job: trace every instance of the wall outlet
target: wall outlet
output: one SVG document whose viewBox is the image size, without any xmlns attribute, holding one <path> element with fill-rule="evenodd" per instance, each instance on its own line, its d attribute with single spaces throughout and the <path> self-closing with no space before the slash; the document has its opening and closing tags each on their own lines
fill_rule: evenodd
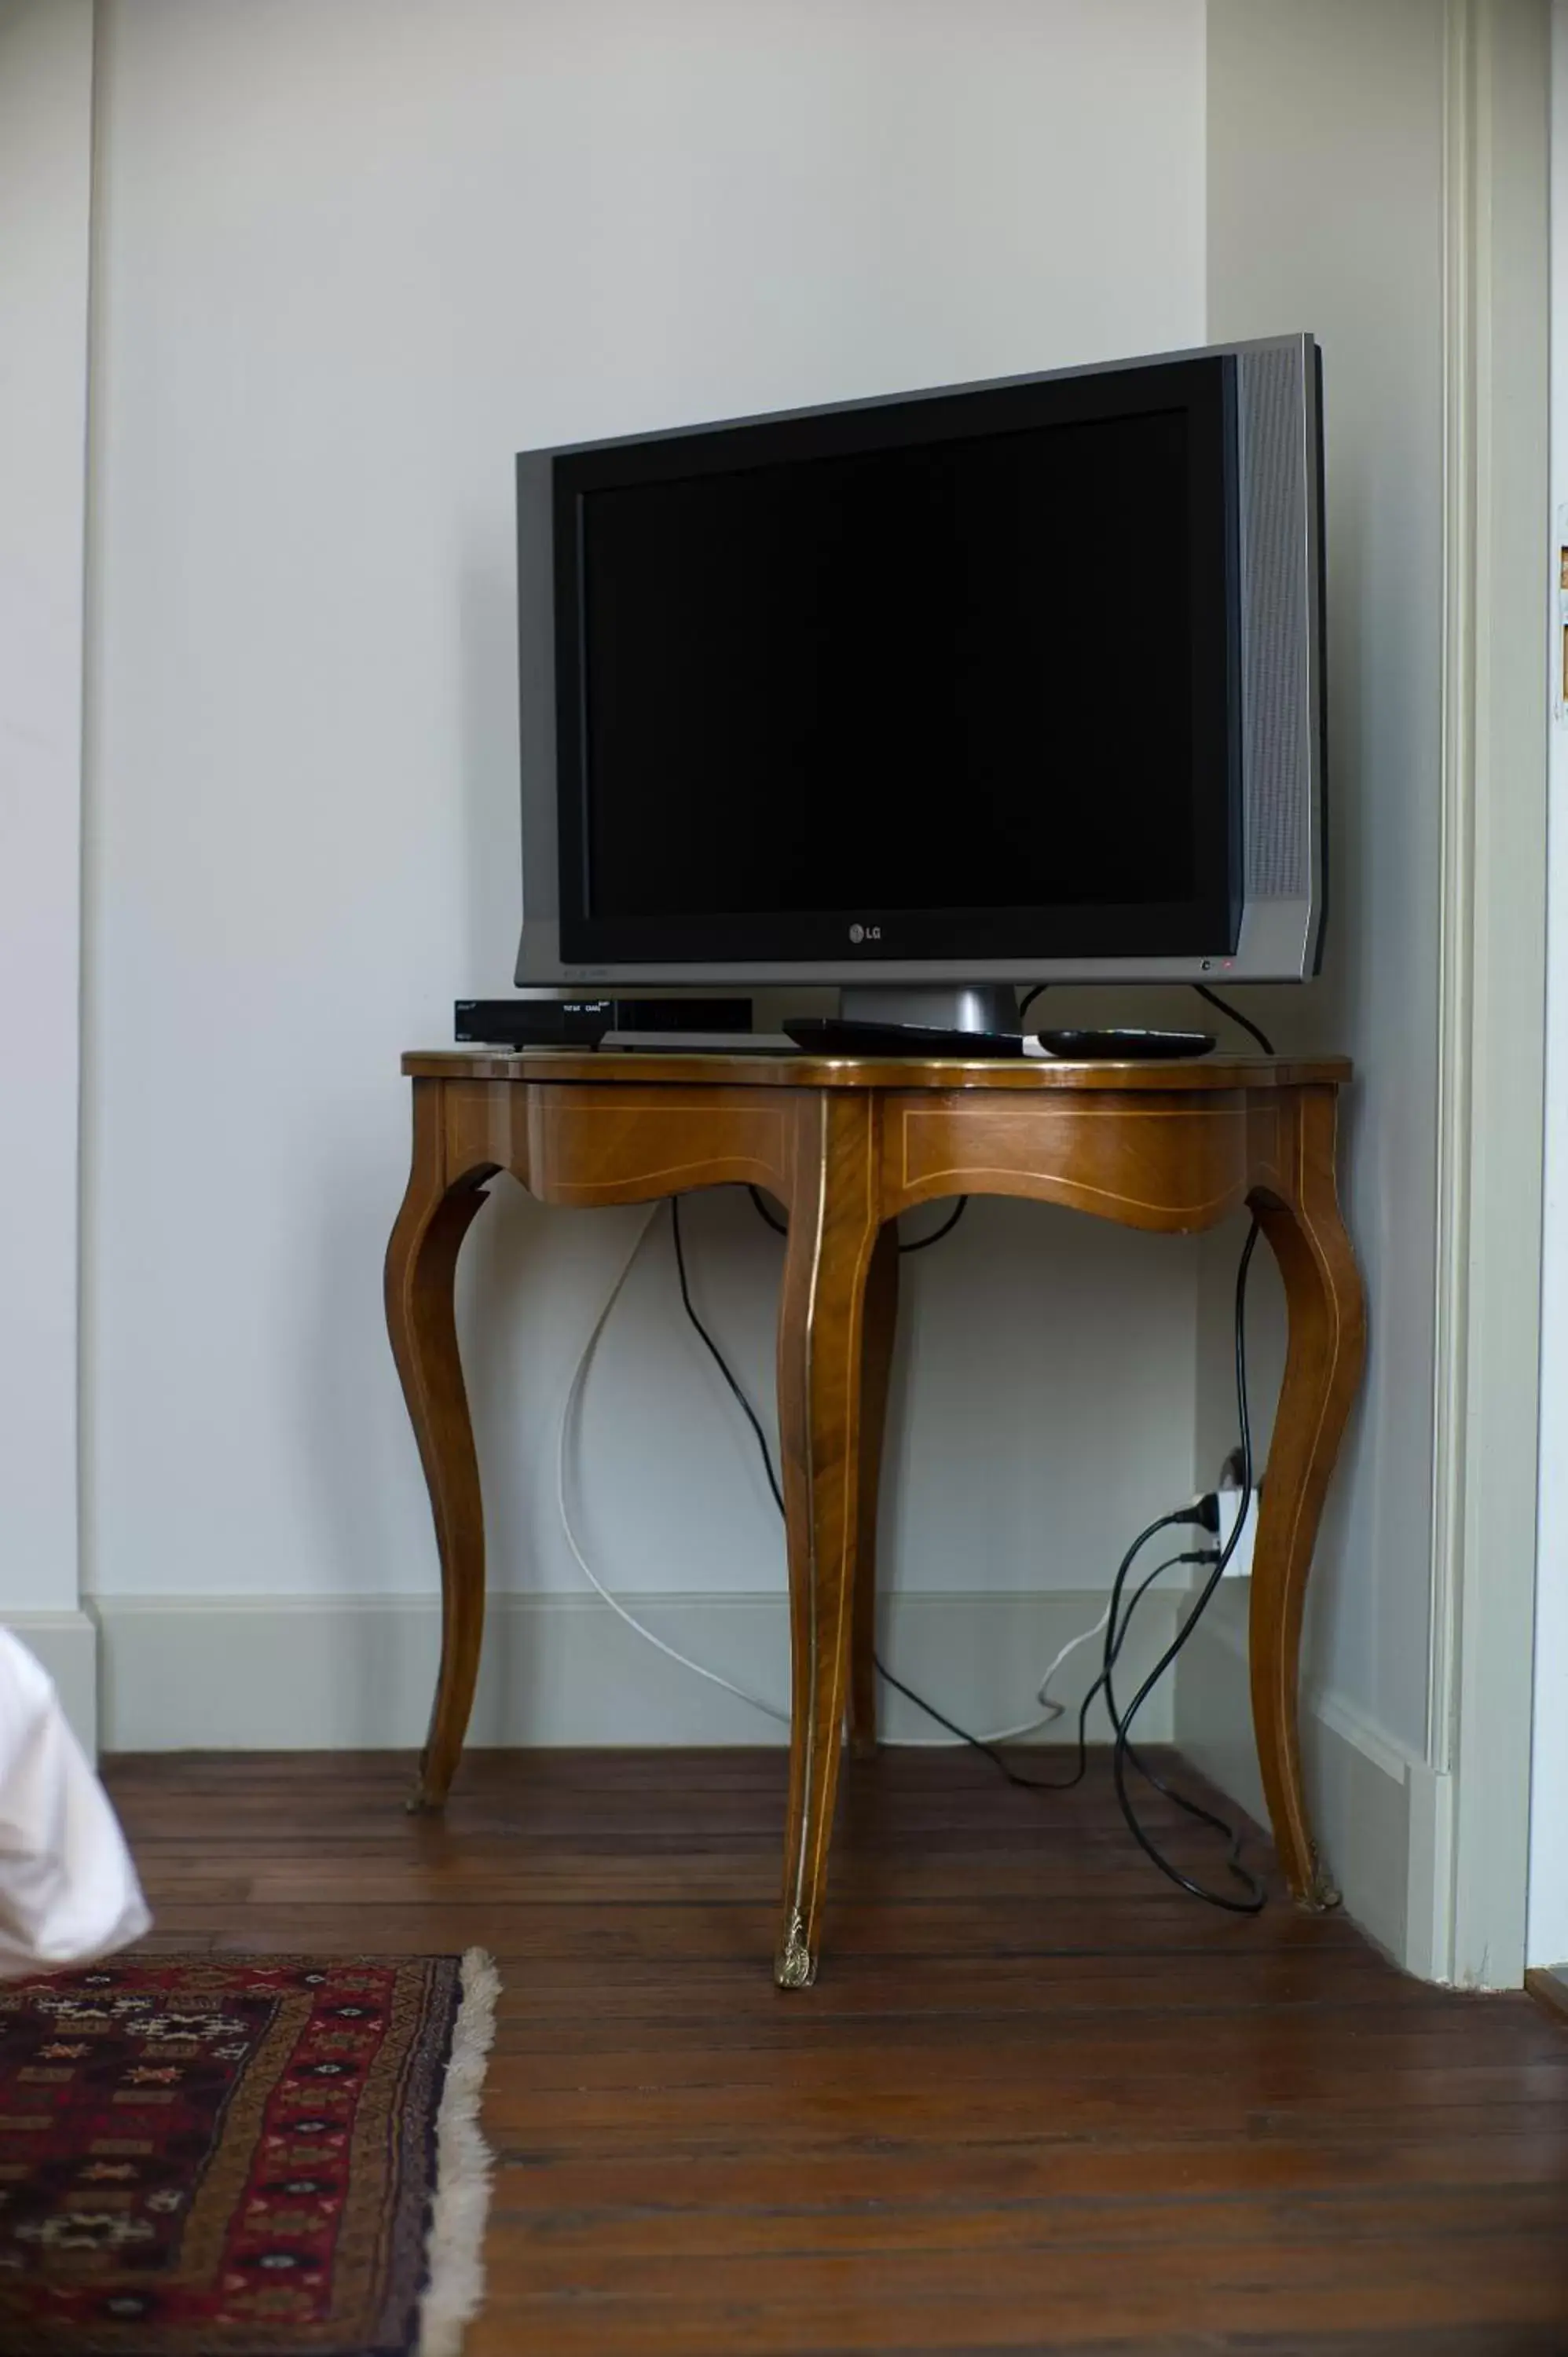
<svg viewBox="0 0 1568 2357">
<path fill-rule="evenodd" d="M 1247 1577 L 1251 1576 L 1257 1516 L 1257 1491 L 1244 1492 L 1239 1489 L 1222 1489 L 1217 1493 L 1219 1512 L 1219 1526 L 1213 1544 L 1222 1550 L 1226 1546 L 1240 1520 L 1241 1527 L 1236 1546 L 1225 1569 L 1224 1578 Z"/>
</svg>

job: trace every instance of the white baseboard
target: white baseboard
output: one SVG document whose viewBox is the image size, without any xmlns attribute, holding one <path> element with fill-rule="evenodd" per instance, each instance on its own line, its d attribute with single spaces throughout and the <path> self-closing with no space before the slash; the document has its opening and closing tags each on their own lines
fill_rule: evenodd
<svg viewBox="0 0 1568 2357">
<path fill-rule="evenodd" d="M 423 1740 L 439 1654 L 439 1609 L 435 1598 L 101 1598 L 103 1748 L 112 1750 L 410 1748 Z M 782 1742 L 784 1727 L 660 1655 L 593 1597 L 492 1595 L 470 1739 L 476 1746 L 733 1745 Z M 983 1733 L 1031 1717 L 1035 1690 L 1054 1654 L 1104 1610 L 1103 1591 L 1029 1595 L 956 1594 L 897 1597 L 885 1606 L 881 1650 L 888 1667 L 963 1726 Z M 789 1700 L 787 1601 L 781 1597 L 650 1597 L 633 1600 L 640 1615 L 665 1641 L 782 1706 Z M 1122 1658 L 1129 1692 L 1174 1635 L 1178 1597 L 1151 1595 L 1140 1609 Z M 1087 1645 L 1070 1657 L 1052 1688 L 1072 1710 L 1051 1732 L 1072 1733 L 1095 1649 Z M 884 1687 L 884 1731 L 894 1740 L 940 1734 L 910 1706 Z M 1140 1723 L 1151 1741 L 1170 1739 L 1169 1695 L 1158 1695 Z M 1090 1735 L 1101 1740 L 1110 1730 L 1091 1715 Z"/>
<path fill-rule="evenodd" d="M 91 1616 L 81 1610 L 6 1612 L 2 1622 L 31 1651 L 54 1681 L 67 1719 L 91 1758 L 96 1758 L 98 1738 L 98 1631 Z"/>
<path fill-rule="evenodd" d="M 1407 1970 L 1431 1975 L 1432 1853 L 1444 1780 L 1336 1693 L 1321 1691 L 1302 1697 L 1302 1744 L 1313 1820 L 1326 1867 L 1352 1919 Z M 1179 1658 L 1175 1704 L 1175 1738 L 1186 1757 L 1263 1824 L 1267 1820 L 1252 1733 L 1245 1643 L 1249 1584 L 1222 1585 Z"/>
</svg>

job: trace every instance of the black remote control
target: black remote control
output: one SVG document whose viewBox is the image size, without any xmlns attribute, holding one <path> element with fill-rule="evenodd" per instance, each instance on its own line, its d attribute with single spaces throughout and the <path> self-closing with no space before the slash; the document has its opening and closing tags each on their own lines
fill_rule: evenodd
<svg viewBox="0 0 1568 2357">
<path fill-rule="evenodd" d="M 1042 1047 L 1054 1058 L 1079 1061 L 1195 1059 L 1208 1054 L 1216 1047 L 1215 1036 L 1203 1033 L 1159 1031 L 1130 1028 L 1108 1029 L 1046 1029 L 1037 1034 Z"/>
<path fill-rule="evenodd" d="M 846 1017 L 803 1017 L 792 1018 L 781 1027 L 789 1039 L 811 1054 L 889 1057 L 936 1057 L 969 1060 L 1018 1058 L 1026 1053 L 1025 1039 L 1021 1033 L 973 1032 L 925 1025 L 891 1023 Z"/>
</svg>

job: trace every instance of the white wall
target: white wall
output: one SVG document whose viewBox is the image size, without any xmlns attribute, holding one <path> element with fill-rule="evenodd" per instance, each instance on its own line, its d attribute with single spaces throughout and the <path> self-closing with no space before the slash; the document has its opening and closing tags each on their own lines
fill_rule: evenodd
<svg viewBox="0 0 1568 2357">
<path fill-rule="evenodd" d="M 102 66 L 101 276 L 96 317 L 87 1107 L 91 1582 L 108 1612 L 135 1598 L 344 1598 L 428 1591 L 435 1565 L 416 1463 L 380 1323 L 380 1257 L 407 1166 L 402 1047 L 447 1039 L 453 996 L 506 986 L 519 908 L 510 460 L 527 445 L 1188 344 L 1204 332 L 1204 15 L 1201 0 L 799 0 L 411 4 L 412 0 L 106 0 Z M 1103 1581 L 1130 1530 L 1191 1486 L 1193 1250 L 1017 1206 L 979 1204 L 948 1246 L 910 1265 L 888 1573 L 909 1590 L 1079 1588 Z M 628 1589 L 716 1593 L 779 1588 L 782 1554 L 748 1439 L 680 1315 L 662 1236 L 628 1288 L 587 1409 L 583 1520 L 606 1574 Z M 550 1502 L 553 1415 L 573 1356 L 634 1229 L 631 1215 L 543 1213 L 501 1185 L 469 1243 L 463 1316 L 500 1588 L 556 1590 L 573 1582 Z M 777 1245 L 737 1199 L 693 1207 L 694 1286 L 759 1401 L 769 1393 Z"/>
<path fill-rule="evenodd" d="M 5 1107 L 0 1184 L 0 1613 L 34 1634 L 75 1615 L 78 1600 L 76 1374 L 82 576 L 91 108 L 91 0 L 0 0 L 0 1083 Z"/>
<path fill-rule="evenodd" d="M 1431 1613 L 1444 590 L 1444 9 L 1423 0 L 1209 0 L 1208 59 L 1208 320 L 1213 338 L 1310 328 L 1325 351 L 1330 908 L 1322 978 L 1298 992 L 1257 992 L 1248 1003 L 1282 1048 L 1339 1049 L 1354 1058 L 1357 1080 L 1342 1099 L 1341 1199 L 1367 1284 L 1370 1343 L 1363 1392 L 1347 1433 L 1314 1564 L 1304 1648 L 1303 1741 L 1313 1815 L 1328 1866 L 1356 1919 L 1400 1956 L 1410 1954 L 1411 1888 L 1424 1873 L 1431 1921 L 1433 1847 L 1412 1828 L 1434 1815 L 1427 1742 Z M 1224 1788 L 1262 1812 L 1247 1682 L 1246 1588 L 1224 1588 L 1182 1658 L 1175 1709 L 1176 1739 Z M 1237 1432 L 1230 1336 L 1240 1222 L 1203 1240 L 1199 1279 L 1197 1451 L 1200 1475 L 1211 1479 Z M 1264 1461 L 1283 1357 L 1283 1293 L 1265 1246 L 1252 1265 L 1248 1340 L 1256 1435 Z"/>
<path fill-rule="evenodd" d="M 1568 1847 L 1562 1830 L 1568 1816 L 1568 1448 L 1563 1446 L 1568 1425 L 1568 827 L 1563 823 L 1564 795 L 1568 793 L 1568 708 L 1559 673 L 1553 703 L 1550 776 L 1548 1080 L 1541 1336 L 1541 1457 L 1528 1956 L 1531 1965 L 1568 1964 Z M 1550 546 L 1568 545 L 1568 4 L 1555 0 L 1552 26 L 1552 504 L 1556 522 Z M 1550 581 L 1553 649 L 1560 664 L 1563 626 L 1568 617 L 1557 582 Z"/>
<path fill-rule="evenodd" d="M 1331 890 L 1323 978 L 1300 993 L 1261 994 L 1252 1003 L 1282 1044 L 1335 1048 L 1353 1057 L 1358 1076 L 1343 1104 L 1342 1200 L 1368 1286 L 1370 1349 L 1365 1386 L 1331 1496 L 1311 1589 L 1306 1674 L 1400 1747 L 1425 1751 L 1430 1598 L 1443 596 L 1444 11 L 1412 0 L 1211 0 L 1208 15 L 1208 320 L 1217 338 L 1310 327 L 1325 348 Z M 1228 1343 L 1235 1236 L 1206 1245 L 1200 1460 L 1207 1466 L 1235 1431 Z M 1253 1293 L 1257 1388 L 1269 1428 L 1280 1359 L 1280 1289 L 1264 1251 Z"/>
</svg>

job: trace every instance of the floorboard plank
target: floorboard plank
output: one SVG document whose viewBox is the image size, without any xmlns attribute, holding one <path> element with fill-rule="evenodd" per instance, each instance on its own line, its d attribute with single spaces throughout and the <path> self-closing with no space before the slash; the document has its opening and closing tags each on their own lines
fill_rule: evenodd
<svg viewBox="0 0 1568 2357">
<path fill-rule="evenodd" d="M 157 1916 L 149 1947 L 225 1953 L 491 1949 L 505 1983 L 485 2113 L 497 2159 L 487 2307 L 466 2357 L 1565 2357 L 1568 2333 L 1568 2027 L 1526 1997 L 1466 1997 L 1403 1977 L 1340 1916 L 1304 1916 L 1277 1889 L 1261 1919 L 1223 1917 L 1165 1884 L 1125 1835 L 1103 1764 L 1073 1793 L 1017 1793 L 963 1757 L 897 1752 L 846 1768 L 822 1975 L 813 1991 L 782 1997 L 768 1978 L 785 1773 L 779 1752 L 472 1754 L 444 1819 L 404 1813 L 413 1762 L 397 1755 L 176 1755 L 113 1761 L 108 1772 Z M 1219 1861 L 1160 1803 L 1150 1820 L 1206 1876 Z"/>
</svg>

